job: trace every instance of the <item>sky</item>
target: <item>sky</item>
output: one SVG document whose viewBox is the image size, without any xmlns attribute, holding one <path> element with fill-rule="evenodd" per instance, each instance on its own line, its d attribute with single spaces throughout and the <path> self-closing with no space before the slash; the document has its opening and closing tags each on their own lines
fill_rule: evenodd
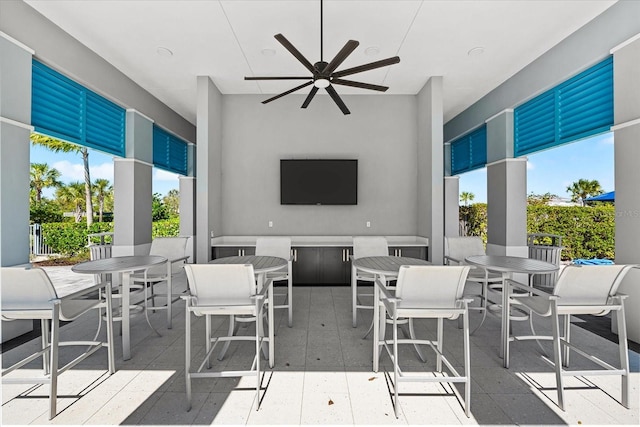
<svg viewBox="0 0 640 427">
<path fill-rule="evenodd" d="M 43 147 L 31 145 L 31 163 L 46 163 L 51 167 L 57 169 L 61 174 L 60 181 L 66 184 L 77 181 L 84 182 L 84 169 L 81 154 L 77 153 L 53 153 L 49 150 Z M 114 167 L 113 166 L 113 155 L 108 155 L 96 150 L 89 149 L 89 157 L 90 177 L 92 182 L 99 178 L 108 179 L 113 186 Z M 154 167 L 152 174 L 152 191 L 164 196 L 172 189 L 179 189 L 178 175 Z M 55 191 L 54 189 L 47 189 L 43 191 L 43 197 L 52 198 Z"/>
<path fill-rule="evenodd" d="M 606 133 L 527 156 L 527 194 L 540 194 L 551 193 L 563 198 L 571 198 L 566 188 L 579 179 L 598 180 L 605 192 L 614 191 L 614 156 L 613 133 Z M 66 184 L 70 182 L 84 180 L 81 155 L 72 153 L 53 153 L 42 147 L 31 145 L 31 163 L 45 163 L 61 172 L 61 181 Z M 476 170 L 460 175 L 459 190 L 474 193 L 473 203 L 483 203 L 487 202 L 486 189 L 486 168 Z M 113 156 L 104 154 L 95 150 L 89 150 L 90 177 L 92 181 L 98 178 L 106 178 L 113 184 Z M 172 189 L 179 189 L 178 175 L 153 167 L 152 182 L 154 192 L 164 196 Z M 53 188 L 44 191 L 44 197 L 52 198 L 54 192 Z"/>
<path fill-rule="evenodd" d="M 527 170 L 527 195 L 533 194 L 540 195 L 550 193 L 562 198 L 570 199 L 571 194 L 566 191 L 567 187 L 580 179 L 597 180 L 605 192 L 614 191 L 614 154 L 613 133 L 605 133 L 548 150 L 528 155 Z M 466 191 L 474 194 L 473 203 L 486 203 L 487 199 L 486 178 L 486 167 L 460 175 L 459 188 L 460 193 Z"/>
</svg>

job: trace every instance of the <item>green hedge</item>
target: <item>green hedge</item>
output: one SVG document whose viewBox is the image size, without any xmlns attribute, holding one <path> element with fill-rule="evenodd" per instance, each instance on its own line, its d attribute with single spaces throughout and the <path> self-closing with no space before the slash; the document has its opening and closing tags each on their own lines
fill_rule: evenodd
<svg viewBox="0 0 640 427">
<path fill-rule="evenodd" d="M 592 207 L 573 206 L 569 207 L 553 206 L 528 206 L 527 229 L 528 233 L 541 233 L 554 234 L 563 236 L 562 244 L 565 248 L 562 253 L 562 259 L 569 260 L 579 258 L 602 258 L 614 260 L 615 254 L 615 210 L 613 205 L 603 205 Z"/>
<path fill-rule="evenodd" d="M 52 249 L 54 253 L 70 256 L 85 252 L 88 238 L 88 234 L 113 231 L 113 223 L 107 222 L 94 222 L 88 230 L 85 223 L 63 222 L 58 223 L 46 223 L 42 224 L 42 235 L 45 243 Z M 170 237 L 179 235 L 179 218 L 153 222 L 152 227 L 152 237 Z"/>
<path fill-rule="evenodd" d="M 88 234 L 113 231 L 113 227 L 112 223 L 98 222 L 94 223 L 88 230 L 86 223 L 64 222 L 58 223 L 46 223 L 42 224 L 42 234 L 44 242 L 56 253 L 70 256 L 85 252 L 87 243 Z"/>
<path fill-rule="evenodd" d="M 553 234 L 563 236 L 562 244 L 565 248 L 562 252 L 562 260 L 569 260 L 579 258 L 596 258 L 615 259 L 615 210 L 613 205 L 607 204 L 602 204 L 594 207 L 529 205 L 527 211 L 527 232 Z M 481 236 L 486 242 L 486 227 L 487 221 L 486 204 L 479 203 L 466 207 L 460 206 L 460 221 L 466 221 L 468 235 Z"/>
</svg>

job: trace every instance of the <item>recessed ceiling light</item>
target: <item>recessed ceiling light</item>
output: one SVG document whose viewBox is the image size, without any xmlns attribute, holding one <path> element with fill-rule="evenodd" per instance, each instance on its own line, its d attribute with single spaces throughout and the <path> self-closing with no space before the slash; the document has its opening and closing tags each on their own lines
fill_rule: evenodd
<svg viewBox="0 0 640 427">
<path fill-rule="evenodd" d="M 479 47 L 475 47 L 469 50 L 468 52 L 468 56 L 472 56 L 470 57 L 482 55 L 484 52 L 484 48 L 480 46 Z"/>
<path fill-rule="evenodd" d="M 376 46 L 373 46 L 366 48 L 364 52 L 365 54 L 366 55 L 370 56 L 374 56 L 380 53 L 380 48 Z"/>
<path fill-rule="evenodd" d="M 268 57 L 274 56 L 276 53 L 277 52 L 273 49 L 262 49 L 261 54 Z"/>
<path fill-rule="evenodd" d="M 165 57 L 169 57 L 173 56 L 173 52 L 169 49 L 164 47 L 158 47 L 156 51 L 158 55 Z"/>
</svg>

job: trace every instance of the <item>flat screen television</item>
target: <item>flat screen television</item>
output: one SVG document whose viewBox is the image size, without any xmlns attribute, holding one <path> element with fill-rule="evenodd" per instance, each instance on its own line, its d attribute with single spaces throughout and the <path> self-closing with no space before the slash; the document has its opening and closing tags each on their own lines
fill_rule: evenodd
<svg viewBox="0 0 640 427">
<path fill-rule="evenodd" d="M 280 192 L 282 205 L 357 205 L 358 160 L 353 159 L 281 159 L 280 164 Z"/>
</svg>

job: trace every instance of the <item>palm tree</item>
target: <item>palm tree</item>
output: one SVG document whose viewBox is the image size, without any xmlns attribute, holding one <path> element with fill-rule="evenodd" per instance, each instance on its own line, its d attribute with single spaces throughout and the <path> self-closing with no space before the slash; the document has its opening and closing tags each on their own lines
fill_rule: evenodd
<svg viewBox="0 0 640 427">
<path fill-rule="evenodd" d="M 110 184 L 109 180 L 105 179 L 96 179 L 94 183 L 93 188 L 98 205 L 99 211 L 99 222 L 103 222 L 103 215 L 105 204 L 105 200 L 109 197 L 112 192 L 113 188 Z"/>
<path fill-rule="evenodd" d="M 61 174 L 56 168 L 50 168 L 48 164 L 44 163 L 31 163 L 30 172 L 30 188 L 35 191 L 35 200 L 38 204 L 42 199 L 42 192 L 45 188 L 58 187 L 62 184 L 59 180 Z"/>
<path fill-rule="evenodd" d="M 59 187 L 56 191 L 56 197 L 61 205 L 66 209 L 70 209 L 74 215 L 76 224 L 82 220 L 82 216 L 84 212 L 83 207 L 85 201 L 84 198 L 84 184 L 78 181 Z"/>
<path fill-rule="evenodd" d="M 594 196 L 600 195 L 604 192 L 601 187 L 599 182 L 596 180 L 579 179 L 578 181 L 572 183 L 572 185 L 567 187 L 567 192 L 572 194 L 571 200 L 574 202 L 580 201 L 581 205 L 584 206 L 584 200 L 589 197 Z"/>
<path fill-rule="evenodd" d="M 469 202 L 473 201 L 475 196 L 473 193 L 469 192 L 462 192 L 460 195 L 460 201 L 466 206 L 468 206 Z"/>
<path fill-rule="evenodd" d="M 91 185 L 88 156 L 89 156 L 88 149 L 85 147 L 40 134 L 32 133 L 30 137 L 33 144 L 45 147 L 56 153 L 62 152 L 67 153 L 73 152 L 82 154 L 84 169 L 84 193 L 85 207 L 87 214 L 87 228 L 93 223 L 93 213 Z"/>
</svg>

